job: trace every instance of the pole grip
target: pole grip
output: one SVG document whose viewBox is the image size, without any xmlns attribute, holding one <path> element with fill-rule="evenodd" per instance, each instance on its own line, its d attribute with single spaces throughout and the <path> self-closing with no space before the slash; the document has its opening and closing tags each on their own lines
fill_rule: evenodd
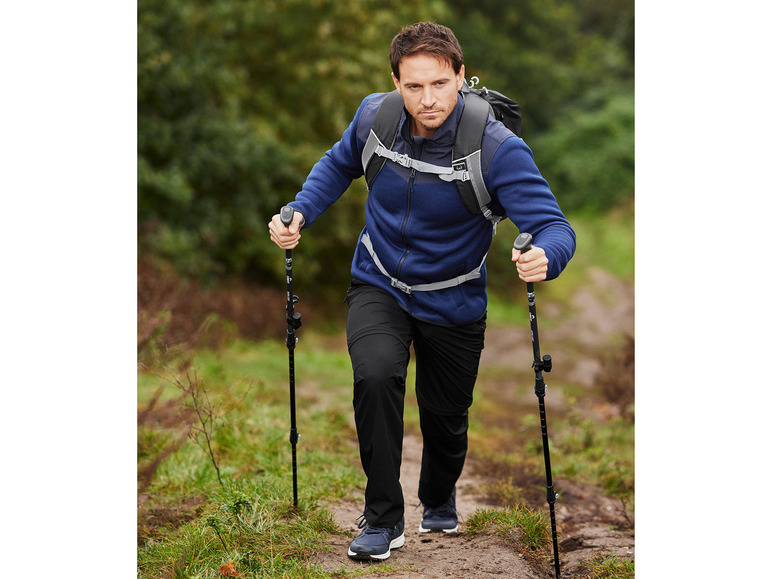
<svg viewBox="0 0 772 579">
<path fill-rule="evenodd" d="M 530 250 L 532 246 L 532 242 L 533 238 L 531 234 L 524 232 L 519 234 L 514 243 L 514 249 L 518 250 L 524 253 Z"/>
<path fill-rule="evenodd" d="M 290 206 L 283 206 L 280 211 L 280 219 L 285 226 L 285 227 L 289 227 L 293 220 L 294 216 L 294 209 Z"/>
</svg>

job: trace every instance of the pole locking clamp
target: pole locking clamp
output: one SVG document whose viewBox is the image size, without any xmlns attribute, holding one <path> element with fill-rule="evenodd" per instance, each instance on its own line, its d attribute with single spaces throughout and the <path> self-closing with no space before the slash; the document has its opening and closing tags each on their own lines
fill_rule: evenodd
<svg viewBox="0 0 772 579">
<path fill-rule="evenodd" d="M 534 361 L 533 366 L 536 371 L 550 372 L 552 368 L 552 359 L 550 355 L 544 355 L 541 361 Z"/>
</svg>

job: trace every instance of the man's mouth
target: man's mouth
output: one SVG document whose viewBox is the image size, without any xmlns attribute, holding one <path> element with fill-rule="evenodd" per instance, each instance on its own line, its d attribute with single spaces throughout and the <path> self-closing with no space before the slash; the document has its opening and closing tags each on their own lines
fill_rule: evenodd
<svg viewBox="0 0 772 579">
<path fill-rule="evenodd" d="M 427 117 L 434 117 L 440 114 L 440 110 L 430 110 L 426 111 L 423 111 L 419 113 L 421 115 Z"/>
</svg>

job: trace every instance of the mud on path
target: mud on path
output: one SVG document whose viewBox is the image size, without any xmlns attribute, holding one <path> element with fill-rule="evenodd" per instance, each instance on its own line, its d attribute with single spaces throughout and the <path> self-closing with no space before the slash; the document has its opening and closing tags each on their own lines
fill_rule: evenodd
<svg viewBox="0 0 772 579">
<path fill-rule="evenodd" d="M 422 511 L 417 496 L 422 446 L 420 435 L 407 432 L 404 440 L 401 481 L 406 502 L 405 546 L 393 552 L 385 563 L 370 563 L 351 560 L 347 556 L 348 544 L 358 532 L 356 523 L 363 510 L 364 496 L 329 505 L 337 524 L 346 534 L 337 537 L 329 552 L 319 553 L 315 562 L 331 573 L 344 569 L 364 571 L 373 568 L 361 577 L 388 577 L 397 579 L 438 578 L 456 578 L 475 579 L 509 577 L 524 579 L 554 577 L 554 561 L 541 564 L 529 560 L 519 553 L 516 545 L 503 537 L 489 534 L 473 536 L 465 533 L 464 520 L 476 510 L 493 507 L 484 491 L 492 479 L 476 467 L 472 448 L 457 487 L 457 504 L 460 527 L 458 535 L 438 533 L 423 534 L 418 532 Z M 567 311 L 558 311 L 548 302 L 543 306 L 536 295 L 542 343 L 550 342 L 547 352 L 560 362 L 561 378 L 583 388 L 591 389 L 601 366 L 596 355 L 582 356 L 582 352 L 597 353 L 610 340 L 634 333 L 634 289 L 599 270 L 590 270 L 591 283 L 573 295 Z M 634 558 L 634 525 L 624 506 L 618 499 L 604 495 L 598 488 L 573 483 L 556 477 L 553 483 L 560 496 L 556 504 L 556 515 L 560 544 L 560 575 L 566 579 L 586 577 L 588 570 L 581 564 L 600 554 L 613 554 L 620 558 Z M 529 331 L 508 327 L 488 327 L 481 368 L 498 365 L 516 368 L 532 360 Z M 537 404 L 532 388 L 533 372 L 526 366 L 531 382 L 529 389 L 517 390 L 505 381 L 488 377 L 481 371 L 477 387 L 486 396 L 493 396 L 514 407 Z M 534 492 L 525 498 L 530 508 L 547 510 L 543 476 L 527 482 Z M 547 393 L 548 415 L 564 411 L 567 402 L 557 387 Z M 582 410 L 588 414 L 615 411 L 605 406 L 600 411 L 597 404 L 587 403 Z"/>
</svg>

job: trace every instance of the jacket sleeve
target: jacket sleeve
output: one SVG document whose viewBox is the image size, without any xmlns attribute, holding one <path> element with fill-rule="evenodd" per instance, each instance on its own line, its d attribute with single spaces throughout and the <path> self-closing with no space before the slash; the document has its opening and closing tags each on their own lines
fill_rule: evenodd
<svg viewBox="0 0 772 579">
<path fill-rule="evenodd" d="M 549 261 L 547 276 L 548 280 L 558 277 L 574 254 L 576 247 L 576 234 L 559 207 L 558 203 L 547 182 L 540 173 L 534 161 L 532 152 L 522 139 L 513 136 L 503 142 L 492 159 L 488 175 L 489 189 L 494 192 L 498 200 L 520 232 L 527 232 L 533 235 L 533 244 L 544 249 Z"/>
<path fill-rule="evenodd" d="M 361 164 L 361 146 L 357 141 L 357 128 L 360 117 L 368 101 L 369 96 L 361 104 L 354 118 L 337 143 L 314 165 L 300 191 L 289 205 L 304 215 L 305 219 L 304 229 L 308 227 L 331 205 L 347 190 L 353 180 L 362 176 L 363 172 Z"/>
</svg>

